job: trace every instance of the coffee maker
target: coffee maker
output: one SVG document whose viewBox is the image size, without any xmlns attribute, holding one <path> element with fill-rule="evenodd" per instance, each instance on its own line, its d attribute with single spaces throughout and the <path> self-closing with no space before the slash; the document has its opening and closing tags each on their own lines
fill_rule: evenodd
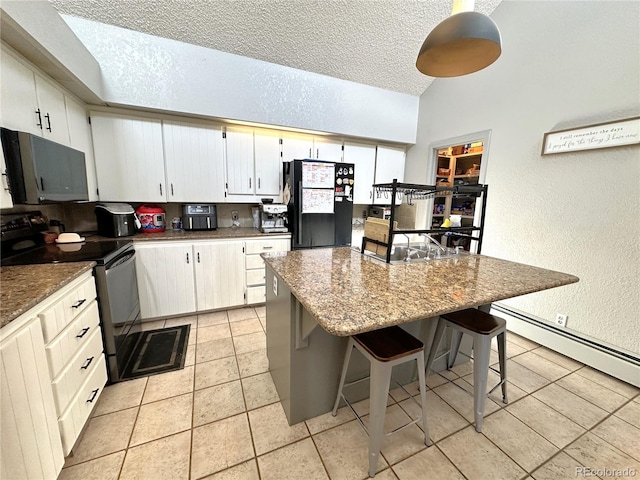
<svg viewBox="0 0 640 480">
<path fill-rule="evenodd" d="M 261 204 L 259 207 L 259 228 L 262 233 L 288 233 L 288 228 L 286 225 L 285 221 L 287 217 L 287 206 L 283 204 Z"/>
</svg>

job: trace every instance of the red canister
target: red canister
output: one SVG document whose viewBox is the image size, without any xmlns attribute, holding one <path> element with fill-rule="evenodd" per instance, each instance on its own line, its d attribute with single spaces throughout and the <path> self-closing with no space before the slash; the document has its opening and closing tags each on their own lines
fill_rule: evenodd
<svg viewBox="0 0 640 480">
<path fill-rule="evenodd" d="M 136 213 L 141 225 L 141 231 L 145 233 L 165 232 L 165 211 L 160 207 L 152 205 L 142 205 L 136 209 Z"/>
</svg>

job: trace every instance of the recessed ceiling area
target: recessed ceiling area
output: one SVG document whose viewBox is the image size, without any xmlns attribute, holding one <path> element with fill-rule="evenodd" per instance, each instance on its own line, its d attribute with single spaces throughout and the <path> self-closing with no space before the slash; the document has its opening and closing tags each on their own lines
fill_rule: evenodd
<svg viewBox="0 0 640 480">
<path fill-rule="evenodd" d="M 419 73 L 415 66 L 417 54 L 428 33 L 451 13 L 452 1 L 446 0 L 149 0 L 49 0 L 59 13 L 76 16 L 145 33 L 363 84 L 412 95 L 420 95 L 434 79 Z M 475 11 L 490 15 L 502 0 L 475 0 Z"/>
</svg>

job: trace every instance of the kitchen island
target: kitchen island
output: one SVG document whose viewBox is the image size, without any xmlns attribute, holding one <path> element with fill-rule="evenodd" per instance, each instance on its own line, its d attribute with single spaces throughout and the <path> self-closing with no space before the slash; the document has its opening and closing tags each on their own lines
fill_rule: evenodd
<svg viewBox="0 0 640 480">
<path fill-rule="evenodd" d="M 480 255 L 461 255 L 454 258 L 418 263 L 391 265 L 347 247 L 303 250 L 263 255 L 267 268 L 267 351 L 270 371 L 290 425 L 332 410 L 348 336 L 394 325 L 400 325 L 425 343 L 425 353 L 428 354 L 438 316 L 445 313 L 475 307 L 488 308 L 492 302 L 577 282 L 577 277 L 563 273 Z M 349 376 L 355 379 L 367 370 L 368 364 L 352 360 Z M 410 380 L 415 372 L 405 371 L 396 376 L 401 382 Z"/>
</svg>

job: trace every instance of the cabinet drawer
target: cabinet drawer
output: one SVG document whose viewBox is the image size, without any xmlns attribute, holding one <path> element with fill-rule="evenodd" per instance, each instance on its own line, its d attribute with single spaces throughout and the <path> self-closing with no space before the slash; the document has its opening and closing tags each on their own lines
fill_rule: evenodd
<svg viewBox="0 0 640 480">
<path fill-rule="evenodd" d="M 264 303 L 266 300 L 266 286 L 254 286 L 247 288 L 247 304 Z"/>
<path fill-rule="evenodd" d="M 83 428 L 107 381 L 107 375 L 105 359 L 102 354 L 99 360 L 94 367 L 89 373 L 88 377 L 75 396 L 63 416 L 59 417 L 58 421 L 61 437 L 63 450 L 65 457 L 69 454 L 74 444 Z"/>
<path fill-rule="evenodd" d="M 245 241 L 245 254 L 254 254 L 272 252 L 285 251 L 289 250 L 290 241 L 283 239 L 275 239 L 271 240 L 265 240 Z"/>
<path fill-rule="evenodd" d="M 257 269 L 264 268 L 264 261 L 260 255 L 258 254 L 253 254 L 251 255 L 246 255 L 245 260 L 245 265 L 247 270 L 252 269 Z"/>
<path fill-rule="evenodd" d="M 88 308 L 92 300 L 96 298 L 96 293 L 95 282 L 93 276 L 89 276 L 83 283 L 71 291 L 67 293 L 58 301 L 42 312 L 38 315 L 41 321 L 45 344 L 49 342 L 71 322 L 75 318 L 82 312 Z"/>
<path fill-rule="evenodd" d="M 94 366 L 100 359 L 103 355 L 103 344 L 99 325 L 93 332 L 85 344 L 54 380 L 52 383 L 54 398 L 58 416 L 62 414 L 86 378 L 92 371 Z"/>
<path fill-rule="evenodd" d="M 97 303 L 94 299 L 83 313 L 77 318 L 57 337 L 45 347 L 48 361 L 50 374 L 52 379 L 56 377 L 71 358 L 75 355 L 78 350 L 86 344 L 93 331 L 99 329 L 99 317 Z"/>
<path fill-rule="evenodd" d="M 246 280 L 248 286 L 263 285 L 265 284 L 265 268 L 253 270 L 246 270 Z"/>
</svg>

